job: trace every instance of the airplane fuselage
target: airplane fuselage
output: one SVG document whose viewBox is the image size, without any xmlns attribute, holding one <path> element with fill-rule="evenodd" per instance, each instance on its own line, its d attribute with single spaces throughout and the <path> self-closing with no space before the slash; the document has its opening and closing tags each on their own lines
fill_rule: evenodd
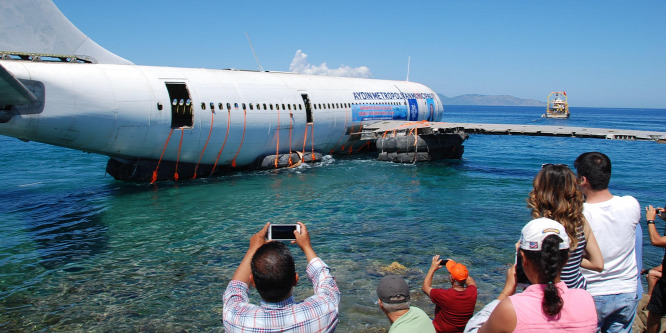
<svg viewBox="0 0 666 333">
<path fill-rule="evenodd" d="M 28 105 L 6 105 L 1 113 L 0 134 L 109 156 L 122 162 L 143 159 L 209 165 L 249 166 L 265 155 L 316 150 L 327 154 L 355 144 L 348 140 L 364 123 L 385 120 L 441 121 L 443 106 L 436 94 L 426 86 L 414 82 L 306 75 L 290 73 L 160 67 L 129 65 L 41 62 L 5 60 L 0 65 L 15 77 L 37 97 L 37 101 Z"/>
</svg>

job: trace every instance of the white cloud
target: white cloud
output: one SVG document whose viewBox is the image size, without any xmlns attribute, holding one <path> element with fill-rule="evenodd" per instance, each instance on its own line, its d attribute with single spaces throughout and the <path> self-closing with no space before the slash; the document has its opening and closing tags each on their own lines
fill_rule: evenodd
<svg viewBox="0 0 666 333">
<path fill-rule="evenodd" d="M 342 64 L 339 68 L 330 69 L 325 62 L 318 66 L 309 64 L 307 60 L 308 55 L 302 52 L 302 50 L 298 50 L 295 55 L 290 65 L 290 71 L 303 74 L 349 77 L 371 78 L 372 74 L 368 68 L 364 66 L 353 68 Z"/>
</svg>

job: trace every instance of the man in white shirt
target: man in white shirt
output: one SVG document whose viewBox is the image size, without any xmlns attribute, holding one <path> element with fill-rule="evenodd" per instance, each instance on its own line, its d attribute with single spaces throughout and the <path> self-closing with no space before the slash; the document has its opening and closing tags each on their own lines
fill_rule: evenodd
<svg viewBox="0 0 666 333">
<path fill-rule="evenodd" d="M 594 298 L 598 317 L 598 330 L 605 332 L 631 332 L 631 326 L 635 316 L 638 300 L 637 293 L 637 260 L 635 252 L 636 227 L 641 218 L 640 206 L 637 200 L 630 196 L 613 196 L 608 189 L 611 173 L 611 161 L 605 154 L 597 152 L 588 152 L 579 156 L 574 164 L 577 170 L 580 189 L 586 197 L 583 212 L 591 227 L 599 245 L 604 261 L 604 269 L 600 273 L 580 268 L 588 283 L 587 290 Z"/>
</svg>

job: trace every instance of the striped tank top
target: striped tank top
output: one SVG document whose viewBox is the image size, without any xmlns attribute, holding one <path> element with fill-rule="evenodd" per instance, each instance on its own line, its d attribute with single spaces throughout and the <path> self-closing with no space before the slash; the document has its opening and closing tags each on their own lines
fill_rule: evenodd
<svg viewBox="0 0 666 333">
<path fill-rule="evenodd" d="M 577 230 L 578 243 L 576 248 L 569 253 L 569 258 L 567 262 L 564 266 L 561 273 L 561 281 L 565 282 L 568 288 L 573 289 L 571 288 L 586 289 L 587 287 L 587 283 L 584 277 L 580 271 L 580 265 L 583 258 L 583 253 L 586 245 L 586 241 L 582 225 Z"/>
</svg>

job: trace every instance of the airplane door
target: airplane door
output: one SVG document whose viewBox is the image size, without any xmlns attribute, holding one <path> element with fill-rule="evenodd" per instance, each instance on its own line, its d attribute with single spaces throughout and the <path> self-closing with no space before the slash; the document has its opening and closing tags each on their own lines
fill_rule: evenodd
<svg viewBox="0 0 666 333">
<path fill-rule="evenodd" d="M 193 106 L 189 91 L 186 84 L 182 82 L 165 82 L 170 98 L 172 115 L 171 120 L 171 128 L 191 128 L 193 125 Z"/>
<path fill-rule="evenodd" d="M 305 93 L 301 93 L 302 98 L 305 106 L 306 116 L 306 123 L 308 124 L 312 124 L 313 122 L 313 117 L 311 105 L 308 95 Z"/>
</svg>

